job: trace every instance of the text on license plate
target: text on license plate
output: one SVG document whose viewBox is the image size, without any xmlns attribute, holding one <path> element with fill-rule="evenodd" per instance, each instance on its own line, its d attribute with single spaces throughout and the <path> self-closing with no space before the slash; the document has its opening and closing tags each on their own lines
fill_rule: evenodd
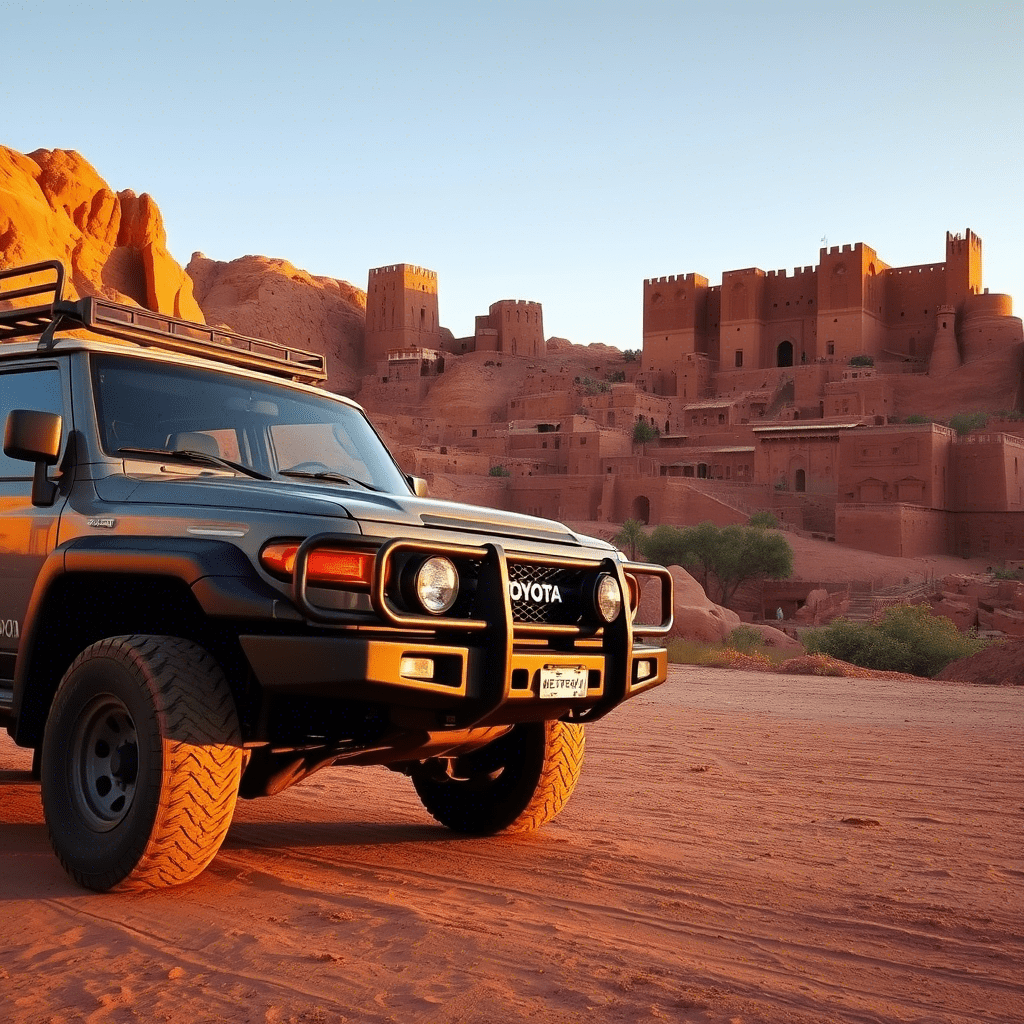
<svg viewBox="0 0 1024 1024">
<path fill-rule="evenodd" d="M 540 678 L 539 697 L 544 698 L 572 698 L 585 697 L 587 693 L 588 681 L 588 670 L 583 666 L 561 666 L 547 665 L 540 670 Z"/>
</svg>

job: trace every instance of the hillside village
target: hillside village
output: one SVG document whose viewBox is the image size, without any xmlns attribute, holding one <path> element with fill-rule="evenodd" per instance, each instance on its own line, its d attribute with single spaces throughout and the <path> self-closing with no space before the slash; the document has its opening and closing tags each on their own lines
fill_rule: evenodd
<svg viewBox="0 0 1024 1024">
<path fill-rule="evenodd" d="M 185 269 L 171 258 L 158 208 L 149 196 L 111 190 L 81 155 L 59 150 L 22 154 L 0 148 L 0 267 L 57 257 L 69 267 L 72 295 L 97 294 L 327 353 L 331 388 L 364 404 L 406 470 L 427 478 L 432 494 L 570 521 L 611 525 L 633 518 L 649 525 L 745 522 L 754 511 L 769 509 L 791 531 L 846 547 L 899 557 L 954 556 L 1013 566 L 1024 556 L 1024 429 L 1022 387 L 1024 332 L 1008 295 L 989 293 L 982 276 L 982 241 L 975 233 L 947 234 L 941 261 L 893 268 L 863 242 L 820 249 L 817 264 L 787 270 L 724 270 L 719 286 L 694 271 L 636 282 L 644 333 L 631 351 L 544 337 L 542 304 L 525 298 L 492 299 L 469 337 L 456 337 L 441 324 L 443 284 L 431 270 L 402 263 L 368 270 L 367 291 L 343 281 L 309 275 L 284 261 L 254 255 L 223 263 L 195 254 Z M 796 608 L 807 594 L 785 597 Z M 783 600 L 785 584 L 767 600 Z"/>
</svg>

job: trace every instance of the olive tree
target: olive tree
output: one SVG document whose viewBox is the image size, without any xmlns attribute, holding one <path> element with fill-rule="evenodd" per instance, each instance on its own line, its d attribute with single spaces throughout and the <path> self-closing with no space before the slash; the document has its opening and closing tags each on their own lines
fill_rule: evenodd
<svg viewBox="0 0 1024 1024">
<path fill-rule="evenodd" d="M 712 599 L 727 607 L 741 585 L 754 579 L 784 579 L 791 575 L 793 567 L 793 550 L 781 533 L 756 527 L 734 525 L 719 527 L 708 521 L 692 527 L 682 528 L 663 525 L 656 528 L 643 542 L 643 552 L 648 559 L 662 565 L 680 565 L 694 576 Z"/>
</svg>

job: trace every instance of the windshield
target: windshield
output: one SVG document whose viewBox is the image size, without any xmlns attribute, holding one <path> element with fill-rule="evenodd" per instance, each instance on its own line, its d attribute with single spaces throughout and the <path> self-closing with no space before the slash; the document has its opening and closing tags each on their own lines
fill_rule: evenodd
<svg viewBox="0 0 1024 1024">
<path fill-rule="evenodd" d="M 112 355 L 92 355 L 92 363 L 97 414 L 103 450 L 108 454 L 158 455 L 162 452 L 192 452 L 237 464 L 257 473 L 293 480 L 309 477 L 393 493 L 408 493 L 408 483 L 362 412 L 340 401 L 281 385 L 198 368 Z"/>
</svg>

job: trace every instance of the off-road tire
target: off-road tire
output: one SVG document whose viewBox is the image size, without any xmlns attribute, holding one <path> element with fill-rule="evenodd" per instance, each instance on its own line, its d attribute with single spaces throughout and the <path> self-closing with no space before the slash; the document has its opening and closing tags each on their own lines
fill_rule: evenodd
<svg viewBox="0 0 1024 1024">
<path fill-rule="evenodd" d="M 458 832 L 480 835 L 533 831 L 553 819 L 567 803 L 578 781 L 583 762 L 585 737 L 582 725 L 560 722 L 518 724 L 508 733 L 473 753 L 456 758 L 424 762 L 412 774 L 414 786 L 425 808 L 437 821 Z"/>
<path fill-rule="evenodd" d="M 44 813 L 53 849 L 69 875 L 83 886 L 98 891 L 132 891 L 165 887 L 188 881 L 200 873 L 217 853 L 230 826 L 244 760 L 240 732 L 231 690 L 217 662 L 200 646 L 184 639 L 158 636 L 120 636 L 103 640 L 85 649 L 68 669 L 58 689 L 46 724 L 42 753 L 41 790 Z"/>
</svg>

